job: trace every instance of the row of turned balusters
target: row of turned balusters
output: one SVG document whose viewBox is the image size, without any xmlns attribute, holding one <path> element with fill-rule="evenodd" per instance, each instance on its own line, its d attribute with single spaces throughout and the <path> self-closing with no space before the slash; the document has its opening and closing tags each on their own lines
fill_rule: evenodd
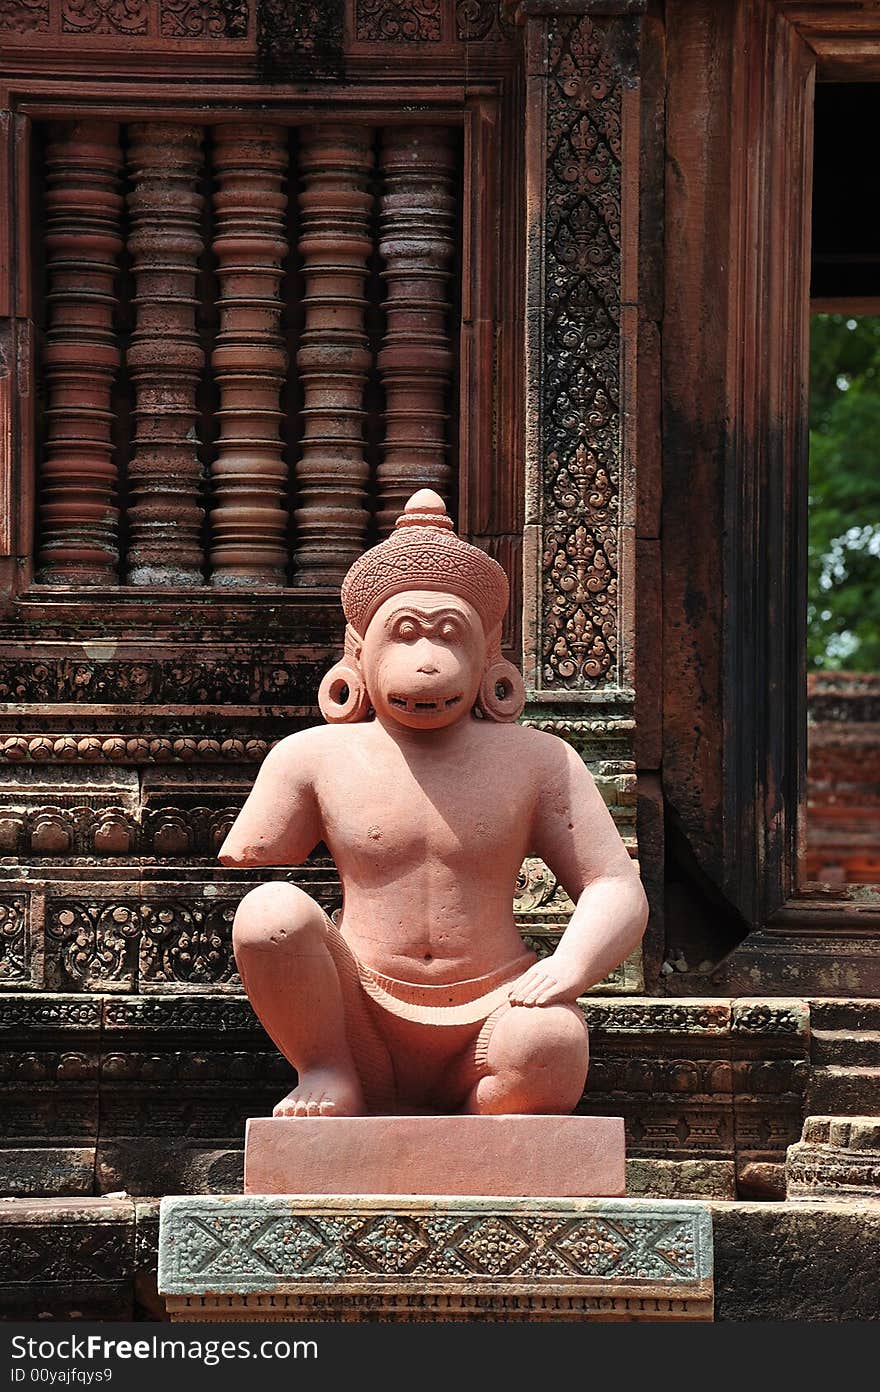
<svg viewBox="0 0 880 1392">
<path fill-rule="evenodd" d="M 280 124 L 221 124 L 213 129 L 213 251 L 217 265 L 219 327 L 207 365 L 196 323 L 198 269 L 203 250 L 201 177 L 205 134 L 199 126 L 152 122 L 127 127 L 128 219 L 136 321 L 126 358 L 133 392 L 134 434 L 128 466 L 127 544 L 123 580 L 132 585 L 199 585 L 206 575 L 217 586 L 285 585 L 288 572 L 288 482 L 281 435 L 281 398 L 289 368 L 281 324 L 283 263 L 287 254 L 288 131 Z M 379 535 L 387 534 L 411 492 L 428 485 L 448 497 L 450 481 L 446 427 L 452 363 L 448 323 L 455 220 L 454 145 L 451 131 L 434 127 L 388 128 L 379 143 L 381 185 L 379 243 L 384 285 L 385 332 L 375 361 L 385 395 L 384 440 L 374 481 L 364 445 L 365 389 L 372 358 L 365 325 L 375 152 L 373 132 L 346 123 L 300 130 L 297 242 L 305 290 L 296 368 L 301 383 L 303 431 L 295 467 L 294 585 L 337 585 L 366 544 L 371 493 L 378 498 Z M 83 120 L 51 127 L 46 157 L 46 261 L 48 321 L 43 360 L 47 399 L 45 447 L 40 479 L 39 580 L 75 585 L 117 583 L 120 563 L 112 397 L 121 354 L 114 328 L 115 290 L 123 245 L 123 152 L 119 125 Z M 199 382 L 209 366 L 219 397 L 219 435 L 213 460 L 207 558 L 197 422 Z"/>
</svg>

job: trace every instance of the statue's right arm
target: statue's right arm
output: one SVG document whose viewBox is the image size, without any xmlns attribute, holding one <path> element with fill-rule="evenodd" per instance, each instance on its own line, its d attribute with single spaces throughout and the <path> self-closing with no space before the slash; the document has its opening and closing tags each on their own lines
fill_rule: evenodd
<svg viewBox="0 0 880 1392">
<path fill-rule="evenodd" d="M 219 860 L 223 865 L 233 867 L 293 865 L 302 863 L 322 838 L 320 815 L 312 780 L 309 742 L 300 733 L 287 738 L 269 752 L 261 767 L 253 788 L 219 852 Z"/>
</svg>

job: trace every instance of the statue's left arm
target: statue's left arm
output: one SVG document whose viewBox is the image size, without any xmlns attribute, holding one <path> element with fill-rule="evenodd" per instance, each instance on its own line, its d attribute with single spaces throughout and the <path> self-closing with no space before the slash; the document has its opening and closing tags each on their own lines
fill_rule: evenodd
<svg viewBox="0 0 880 1392">
<path fill-rule="evenodd" d="M 641 939 L 647 923 L 648 906 L 640 877 L 590 772 L 572 748 L 554 738 L 552 752 L 543 764 L 532 839 L 534 853 L 542 858 L 576 904 L 571 920 L 554 954 L 534 965 L 516 982 L 509 997 L 516 1004 L 538 1006 L 571 1001 L 605 977 L 631 953 Z"/>
<path fill-rule="evenodd" d="M 301 864 L 322 838 L 322 829 L 317 802 L 311 776 L 311 740 L 314 736 L 312 731 L 304 731 L 288 737 L 271 750 L 262 764 L 251 792 L 219 851 L 221 864 L 232 867 L 269 866 L 289 866 Z"/>
</svg>

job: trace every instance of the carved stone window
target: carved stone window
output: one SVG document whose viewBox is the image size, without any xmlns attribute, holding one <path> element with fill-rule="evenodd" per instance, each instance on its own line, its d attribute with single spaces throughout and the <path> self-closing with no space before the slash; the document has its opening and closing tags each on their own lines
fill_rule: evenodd
<svg viewBox="0 0 880 1392">
<path fill-rule="evenodd" d="M 443 124 L 376 126 L 352 120 L 298 126 L 253 120 L 108 122 L 89 118 L 40 123 L 33 139 L 34 189 L 46 191 L 34 208 L 34 294 L 38 332 L 35 375 L 42 408 L 36 423 L 35 578 L 39 584 L 78 585 L 336 588 L 357 554 L 391 527 L 408 494 L 427 484 L 457 503 L 458 421 L 454 392 L 459 331 L 462 181 L 462 128 Z"/>
</svg>

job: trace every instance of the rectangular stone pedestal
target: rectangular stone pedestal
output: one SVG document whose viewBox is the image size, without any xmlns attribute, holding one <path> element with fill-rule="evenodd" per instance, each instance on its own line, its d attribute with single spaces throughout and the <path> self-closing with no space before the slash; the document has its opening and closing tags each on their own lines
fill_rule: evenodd
<svg viewBox="0 0 880 1392">
<path fill-rule="evenodd" d="M 626 1193 L 624 1123 L 622 1118 L 567 1116 L 406 1116 L 375 1117 L 254 1118 L 247 1121 L 244 1190 L 254 1194 L 351 1194 L 618 1197 Z"/>
<path fill-rule="evenodd" d="M 172 1321 L 458 1321 L 711 1320 L 713 1311 L 712 1226 L 708 1207 L 696 1202 L 626 1199 L 349 1196 L 235 1196 L 165 1198 L 161 1204 L 159 1286 Z"/>
</svg>

